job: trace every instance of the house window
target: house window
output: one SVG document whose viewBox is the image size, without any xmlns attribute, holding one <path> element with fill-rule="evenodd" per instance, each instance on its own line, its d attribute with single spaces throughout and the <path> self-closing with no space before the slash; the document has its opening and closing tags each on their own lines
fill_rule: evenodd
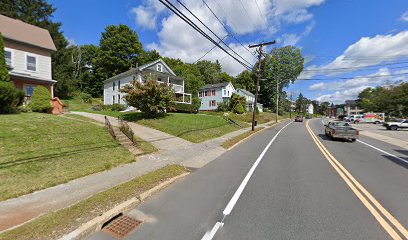
<svg viewBox="0 0 408 240">
<path fill-rule="evenodd" d="M 229 93 L 229 92 L 229 90 L 227 96 L 231 95 Z"/>
<path fill-rule="evenodd" d="M 203 91 L 206 93 L 203 95 L 208 96 L 208 92 L 207 91 Z"/>
<path fill-rule="evenodd" d="M 209 106 L 212 107 L 212 106 L 216 106 L 216 101 L 214 100 L 210 100 L 209 102 Z"/>
<path fill-rule="evenodd" d="M 118 94 L 118 102 L 120 105 L 120 94 Z"/>
<path fill-rule="evenodd" d="M 114 105 L 115 101 L 115 96 L 113 94 L 112 98 L 112 102 Z"/>
<path fill-rule="evenodd" d="M 226 95 L 226 90 L 224 88 L 224 95 Z"/>
<path fill-rule="evenodd" d="M 12 66 L 12 55 L 11 51 L 5 50 L 5 57 L 6 65 L 10 67 Z"/>
<path fill-rule="evenodd" d="M 212 96 L 216 96 L 216 92 L 214 88 L 212 91 Z"/>
<path fill-rule="evenodd" d="M 27 54 L 26 61 L 26 69 L 32 71 L 36 71 L 36 57 L 32 56 L 28 56 Z"/>
<path fill-rule="evenodd" d="M 120 85 L 121 85 L 120 81 L 118 81 L 118 90 L 120 90 Z"/>
<path fill-rule="evenodd" d="M 115 91 L 115 82 L 111 83 L 114 85 L 112 85 L 113 87 L 113 91 Z"/>
<path fill-rule="evenodd" d="M 157 70 L 158 72 L 162 72 L 162 65 L 161 64 L 157 64 Z"/>
</svg>

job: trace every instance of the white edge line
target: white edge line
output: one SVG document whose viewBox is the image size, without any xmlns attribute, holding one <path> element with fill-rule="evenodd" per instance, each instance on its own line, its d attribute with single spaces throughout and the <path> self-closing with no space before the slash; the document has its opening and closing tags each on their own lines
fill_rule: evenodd
<svg viewBox="0 0 408 240">
<path fill-rule="evenodd" d="M 271 145 L 280 133 L 283 130 L 290 124 L 293 122 L 289 122 L 289 123 L 279 130 L 264 149 L 255 162 L 240 185 L 231 199 L 227 205 L 223 212 L 224 215 L 229 215 L 239 198 L 247 184 L 253 173 L 265 154 Z"/>
<path fill-rule="evenodd" d="M 360 140 L 357 140 L 357 141 L 370 147 L 376 150 L 386 154 L 397 159 L 406 163 L 408 163 L 408 161 L 397 156 L 393 154 L 387 152 L 374 146 Z"/>
<path fill-rule="evenodd" d="M 223 226 L 225 224 L 221 222 L 217 222 L 214 226 L 211 231 L 206 233 L 201 240 L 211 240 L 215 235 L 219 228 Z"/>
</svg>

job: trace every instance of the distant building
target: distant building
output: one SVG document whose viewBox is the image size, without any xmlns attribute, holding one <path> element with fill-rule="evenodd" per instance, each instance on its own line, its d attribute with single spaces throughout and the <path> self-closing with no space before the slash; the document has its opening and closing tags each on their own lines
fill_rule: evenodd
<svg viewBox="0 0 408 240">
<path fill-rule="evenodd" d="M 344 105 L 335 105 L 332 103 L 327 109 L 327 115 L 332 118 L 337 118 L 342 115 L 344 115 Z"/>
<path fill-rule="evenodd" d="M 346 100 L 345 102 L 344 111 L 346 115 L 351 116 L 349 115 L 363 114 L 364 110 L 358 107 L 356 100 Z"/>
<path fill-rule="evenodd" d="M 313 104 L 309 104 L 307 105 L 306 106 L 306 113 L 312 115 L 314 111 L 314 109 Z"/>
<path fill-rule="evenodd" d="M 238 88 L 235 93 L 246 98 L 246 111 L 253 111 L 253 108 L 255 100 L 255 95 L 248 91 L 244 89 Z M 258 110 L 259 112 L 263 112 L 263 104 L 257 103 Z"/>
<path fill-rule="evenodd" d="M 0 31 L 4 40 L 4 51 L 6 64 L 9 70 L 9 75 L 12 82 L 16 88 L 24 91 L 26 95 L 25 103 L 27 103 L 30 99 L 35 87 L 40 86 L 46 87 L 50 91 L 51 99 L 53 96 L 53 86 L 58 81 L 52 80 L 52 62 L 51 57 L 52 53 L 56 51 L 56 48 L 48 30 L 15 19 L 0 15 Z"/>
<path fill-rule="evenodd" d="M 199 110 L 206 111 L 216 110 L 218 105 L 218 103 L 225 102 L 229 102 L 231 96 L 235 91 L 235 89 L 231 82 L 225 82 L 224 83 L 210 84 L 204 86 L 199 89 L 199 97 L 201 100 L 201 105 L 199 109 Z"/>
</svg>

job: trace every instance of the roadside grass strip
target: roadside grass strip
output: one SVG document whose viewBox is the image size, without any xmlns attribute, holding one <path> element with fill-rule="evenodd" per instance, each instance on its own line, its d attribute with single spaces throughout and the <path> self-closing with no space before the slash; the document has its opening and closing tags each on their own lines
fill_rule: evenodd
<svg viewBox="0 0 408 240">
<path fill-rule="evenodd" d="M 0 240 L 12 239 L 19 240 L 44 239 L 55 239 L 76 229 L 84 223 L 100 215 L 119 204 L 133 197 L 136 197 L 158 185 L 164 181 L 182 174 L 188 172 L 186 168 L 179 165 L 169 165 L 131 180 L 107 190 L 96 194 L 71 206 L 42 216 L 21 226 L 6 232 L 0 234 Z"/>
<path fill-rule="evenodd" d="M 264 129 L 264 127 L 258 127 L 260 128 L 256 128 L 255 131 L 252 131 L 250 130 L 239 135 L 224 142 L 221 146 L 226 149 L 230 149 L 231 148 L 237 144 L 238 144 L 242 141 L 248 138 L 258 132 Z"/>
<path fill-rule="evenodd" d="M 371 213 L 384 229 L 391 237 L 393 239 L 398 240 L 403 239 L 397 232 L 395 229 L 397 229 L 405 239 L 408 239 L 408 232 L 402 224 L 396 219 L 356 180 L 336 158 L 334 158 L 324 145 L 320 141 L 309 126 L 309 121 L 306 122 L 306 127 L 313 140 L 316 144 L 319 149 L 332 166 L 340 176 L 364 205 Z M 385 221 L 384 217 L 387 219 Z"/>
</svg>

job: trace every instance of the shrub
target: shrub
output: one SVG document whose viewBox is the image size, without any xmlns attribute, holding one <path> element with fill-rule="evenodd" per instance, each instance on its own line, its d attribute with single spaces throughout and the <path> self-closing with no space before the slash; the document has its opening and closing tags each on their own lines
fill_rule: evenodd
<svg viewBox="0 0 408 240">
<path fill-rule="evenodd" d="M 81 99 L 83 103 L 93 104 L 92 103 L 92 98 L 91 94 L 83 92 L 82 91 L 79 95 L 79 96 Z"/>
<path fill-rule="evenodd" d="M 119 104 L 115 103 L 117 104 L 107 105 L 102 105 L 102 109 L 104 110 L 113 111 L 122 111 L 126 109 L 127 108 L 123 105 Z"/>
<path fill-rule="evenodd" d="M 18 105 L 18 94 L 16 89 L 11 82 L 8 82 L 0 81 L 0 113 L 13 113 L 17 112 L 16 106 Z"/>
<path fill-rule="evenodd" d="M 150 80 L 143 84 L 137 81 L 132 81 L 130 85 L 128 84 L 124 86 L 120 91 L 128 94 L 123 97 L 128 104 L 140 110 L 148 115 L 154 115 L 168 111 L 174 109 L 175 102 L 174 101 L 174 92 L 171 87 L 164 84 L 160 84 L 153 80 Z"/>
<path fill-rule="evenodd" d="M 230 106 L 231 111 L 238 113 L 236 109 L 240 104 L 243 109 L 243 112 L 245 112 L 246 100 L 247 99 L 243 96 L 241 96 L 235 93 L 231 95 Z M 238 110 L 241 111 L 241 109 Z"/>
<path fill-rule="evenodd" d="M 198 112 L 198 108 L 192 104 L 186 104 L 180 103 L 176 103 L 175 106 L 175 110 L 176 112 L 185 113 L 196 113 Z"/>
<path fill-rule="evenodd" d="M 51 108 L 50 97 L 50 93 L 46 87 L 42 86 L 38 86 L 34 89 L 29 106 L 34 112 L 48 112 Z"/>
<path fill-rule="evenodd" d="M 230 110 L 230 107 L 228 102 L 225 101 L 217 103 L 217 111 L 222 112 L 226 112 Z"/>
<path fill-rule="evenodd" d="M 234 113 L 241 114 L 243 114 L 245 112 L 245 108 L 241 105 L 243 104 L 238 104 L 238 106 L 237 104 L 233 110 L 234 110 Z"/>
</svg>

